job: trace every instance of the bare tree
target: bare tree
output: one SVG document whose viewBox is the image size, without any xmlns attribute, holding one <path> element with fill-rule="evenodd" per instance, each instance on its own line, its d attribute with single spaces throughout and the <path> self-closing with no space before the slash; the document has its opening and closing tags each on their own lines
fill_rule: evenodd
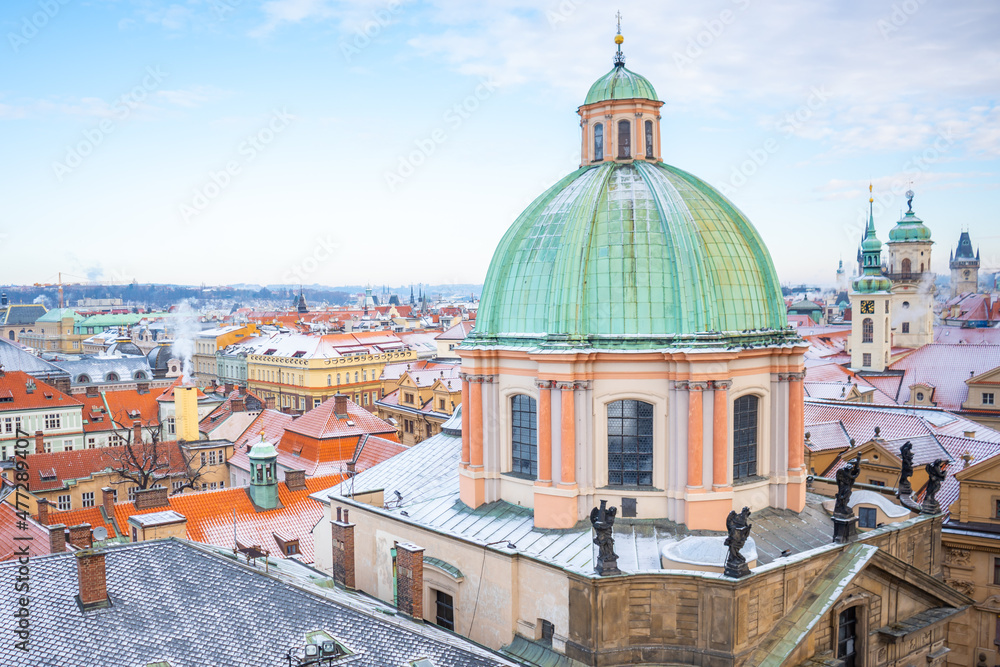
<svg viewBox="0 0 1000 667">
<path fill-rule="evenodd" d="M 140 437 L 136 438 L 134 426 L 127 426 L 125 422 L 129 415 L 116 414 L 112 421 L 116 427 L 112 431 L 119 445 L 108 448 L 106 455 L 112 462 L 111 469 L 119 478 L 112 482 L 117 485 L 132 484 L 139 490 L 149 489 L 168 478 L 176 485 L 171 492 L 171 496 L 189 488 L 195 491 L 206 467 L 206 463 L 196 466 L 194 453 L 189 452 L 178 442 L 161 442 L 162 425 L 153 426 L 146 424 L 151 436 L 149 443 Z"/>
</svg>

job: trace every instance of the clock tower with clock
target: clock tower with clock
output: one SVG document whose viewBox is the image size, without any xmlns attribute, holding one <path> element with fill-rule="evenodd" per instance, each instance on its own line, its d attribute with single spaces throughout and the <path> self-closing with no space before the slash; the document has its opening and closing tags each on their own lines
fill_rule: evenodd
<svg viewBox="0 0 1000 667">
<path fill-rule="evenodd" d="M 850 337 L 851 369 L 861 371 L 882 372 L 888 365 L 891 346 L 891 316 L 892 282 L 882 273 L 881 260 L 881 244 L 876 235 L 871 207 L 873 199 L 870 195 L 870 212 L 865 237 L 862 243 L 862 275 L 853 281 L 850 297 L 852 312 L 852 327 Z"/>
</svg>

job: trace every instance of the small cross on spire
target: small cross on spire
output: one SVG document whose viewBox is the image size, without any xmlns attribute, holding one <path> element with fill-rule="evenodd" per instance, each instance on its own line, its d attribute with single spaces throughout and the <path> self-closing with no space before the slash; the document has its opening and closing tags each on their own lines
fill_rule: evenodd
<svg viewBox="0 0 1000 667">
<path fill-rule="evenodd" d="M 620 11 L 620 10 L 616 13 L 617 23 L 617 30 L 618 34 L 621 34 L 621 23 L 622 15 Z"/>
</svg>

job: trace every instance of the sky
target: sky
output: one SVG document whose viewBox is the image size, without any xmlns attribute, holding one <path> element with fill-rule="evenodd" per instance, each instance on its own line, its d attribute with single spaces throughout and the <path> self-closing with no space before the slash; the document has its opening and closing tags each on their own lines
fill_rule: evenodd
<svg viewBox="0 0 1000 667">
<path fill-rule="evenodd" d="M 616 14 L 620 9 L 627 68 L 650 79 L 662 101 L 663 160 L 702 178 L 725 193 L 752 221 L 768 246 L 782 282 L 832 284 L 839 259 L 851 270 L 867 214 L 869 181 L 874 185 L 876 227 L 882 241 L 906 207 L 904 191 L 915 190 L 914 209 L 933 231 L 933 269 L 942 273 L 963 229 L 981 249 L 984 269 L 1000 269 L 1000 232 L 996 220 L 1000 190 L 1000 4 L 993 0 L 699 1 L 469 0 L 10 0 L 0 4 L 0 172 L 5 204 L 0 210 L 0 283 L 83 281 L 201 284 L 342 284 L 481 283 L 501 235 L 533 199 L 579 165 L 579 107 L 592 83 L 612 68 Z"/>
</svg>

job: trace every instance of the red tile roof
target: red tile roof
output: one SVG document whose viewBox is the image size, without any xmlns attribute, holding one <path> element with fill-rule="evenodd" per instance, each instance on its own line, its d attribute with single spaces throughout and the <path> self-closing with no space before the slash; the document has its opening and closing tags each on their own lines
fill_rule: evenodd
<svg viewBox="0 0 1000 667">
<path fill-rule="evenodd" d="M 347 400 L 347 418 L 338 418 L 334 413 L 335 399 L 332 397 L 296 419 L 286 426 L 286 430 L 316 439 L 340 438 L 373 434 L 395 434 L 397 429 L 352 401 Z"/>
<path fill-rule="evenodd" d="M 278 442 L 284 433 L 286 427 L 294 418 L 293 416 L 273 409 L 265 409 L 257 417 L 234 442 L 234 452 L 246 451 L 247 445 L 251 446 L 261 440 L 261 431 L 264 431 L 263 438 L 269 442 Z"/>
<path fill-rule="evenodd" d="M 39 409 L 54 407 L 65 407 L 82 405 L 79 401 L 44 382 L 36 379 L 22 371 L 0 371 L 0 412 L 14 410 Z M 28 390 L 29 381 L 34 383 L 35 388 L 30 394 Z"/>
<path fill-rule="evenodd" d="M 272 556 L 284 557 L 273 534 L 299 539 L 299 549 L 303 562 L 314 562 L 313 528 L 323 516 L 323 506 L 308 496 L 337 484 L 344 479 L 338 475 L 305 479 L 306 489 L 291 492 L 283 482 L 277 486 L 281 507 L 273 510 L 258 512 L 251 502 L 246 488 L 233 488 L 168 496 L 169 506 L 137 511 L 132 503 L 121 503 L 115 506 L 115 520 L 124 534 L 129 534 L 128 517 L 171 509 L 185 516 L 187 538 L 201 543 L 230 548 L 234 546 L 234 531 L 237 540 L 244 545 L 258 545 L 270 552 Z"/>
<path fill-rule="evenodd" d="M 245 405 L 245 411 L 262 411 L 266 402 L 247 388 L 236 387 L 227 395 L 222 403 L 203 418 L 199 424 L 199 429 L 204 432 L 221 423 L 233 412 L 232 408 L 232 404 L 235 399 L 244 398 L 246 402 L 253 403 L 253 407 Z"/>
<path fill-rule="evenodd" d="M 8 560 L 17 557 L 23 547 L 27 547 L 29 556 L 39 556 L 49 554 L 49 530 L 30 517 L 23 518 L 19 516 L 15 508 L 5 502 L 0 502 L 0 561 Z"/>
<path fill-rule="evenodd" d="M 48 519 L 48 525 L 63 524 L 68 527 L 86 523 L 90 525 L 92 530 L 102 525 L 107 530 L 110 537 L 116 536 L 113 520 L 105 520 L 99 506 L 94 507 L 65 511 L 54 511 L 50 508 Z M 100 490 L 95 493 L 96 503 L 101 503 Z"/>
<path fill-rule="evenodd" d="M 124 446 L 118 446 L 60 452 L 29 454 L 26 458 L 29 469 L 28 490 L 34 492 L 64 488 L 66 481 L 89 478 L 119 465 L 116 458 L 124 451 Z M 162 442 L 159 449 L 161 460 L 170 462 L 170 472 L 184 472 L 186 465 L 177 442 Z"/>
<path fill-rule="evenodd" d="M 939 344 L 929 344 L 915 350 L 910 354 L 890 365 L 891 370 L 902 370 L 904 374 L 897 399 L 898 403 L 906 403 L 910 397 L 910 386 L 916 383 L 934 384 L 935 389 L 932 399 L 936 406 L 951 410 L 959 410 L 968 396 L 968 386 L 966 382 L 969 378 L 1000 366 L 1000 346 L 991 345 Z"/>
</svg>

